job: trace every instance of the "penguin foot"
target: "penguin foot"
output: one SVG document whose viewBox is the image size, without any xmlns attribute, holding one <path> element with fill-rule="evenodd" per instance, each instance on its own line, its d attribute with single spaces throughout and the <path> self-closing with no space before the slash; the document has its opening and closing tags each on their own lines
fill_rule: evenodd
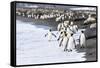
<svg viewBox="0 0 100 68">
<path fill-rule="evenodd" d="M 66 51 L 66 49 L 63 50 Z"/>
<path fill-rule="evenodd" d="M 69 52 L 72 52 L 71 48 L 70 50 L 66 50 Z"/>
<path fill-rule="evenodd" d="M 82 48 L 81 46 L 80 48 Z"/>
<path fill-rule="evenodd" d="M 82 48 L 86 48 L 83 46 L 79 47 Z"/>
<path fill-rule="evenodd" d="M 67 51 L 67 49 L 64 49 L 64 51 Z"/>
</svg>

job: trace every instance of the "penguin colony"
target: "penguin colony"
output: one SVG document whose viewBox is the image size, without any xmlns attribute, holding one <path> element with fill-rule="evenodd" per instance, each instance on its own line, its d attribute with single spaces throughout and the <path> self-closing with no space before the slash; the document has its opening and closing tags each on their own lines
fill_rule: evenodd
<svg viewBox="0 0 100 68">
<path fill-rule="evenodd" d="M 75 38 L 73 36 L 78 30 L 78 26 L 74 24 L 74 22 L 72 21 L 77 20 L 84 20 L 84 24 L 88 24 L 96 21 L 96 16 L 95 18 L 96 14 L 95 13 L 86 11 L 87 12 L 83 11 L 85 12 L 76 11 L 72 12 L 74 11 L 69 11 L 65 10 L 67 11 L 52 9 L 53 10 L 48 9 L 44 9 L 46 10 L 37 8 L 36 9 L 34 8 L 30 9 L 18 8 L 16 10 L 16 14 L 17 16 L 21 16 L 23 17 L 37 19 L 35 20 L 39 19 L 42 20 L 40 19 L 44 20 L 53 19 L 54 17 L 55 22 L 62 22 L 58 24 L 57 29 L 58 32 L 56 33 L 60 36 L 58 37 L 53 33 L 51 29 L 50 28 L 47 34 L 45 34 L 45 37 L 47 37 L 49 42 L 51 42 L 53 35 L 56 39 L 57 37 L 58 44 L 59 42 L 59 47 L 64 47 L 64 51 L 68 51 L 69 52 L 74 50 L 75 48 L 76 50 L 77 44 L 75 42 Z M 82 48 L 86 47 L 86 38 L 84 32 L 85 31 L 81 31 L 80 37 L 79 38 L 79 42 L 80 48 Z M 90 28 L 96 25 L 94 23 Z M 94 17 L 93 15 L 94 13 Z"/>
<path fill-rule="evenodd" d="M 64 47 L 64 49 L 62 50 L 70 52 L 74 50 L 75 48 L 76 50 L 77 44 L 76 45 L 75 40 L 73 36 L 78 30 L 78 26 L 76 25 L 74 25 L 73 21 L 69 22 L 70 21 L 64 21 L 63 23 L 59 23 L 57 28 L 59 36 L 58 38 L 57 37 L 51 30 L 51 28 L 47 34 L 45 34 L 45 38 L 47 36 L 48 37 L 48 41 L 51 41 L 52 40 L 52 36 L 53 36 L 58 39 L 56 40 L 59 42 L 59 47 Z M 85 31 L 81 31 L 80 37 L 79 38 L 79 42 L 80 48 L 82 48 L 86 47 L 86 38 L 84 32 Z M 69 25 L 69 23 L 70 23 L 70 24 Z"/>
</svg>

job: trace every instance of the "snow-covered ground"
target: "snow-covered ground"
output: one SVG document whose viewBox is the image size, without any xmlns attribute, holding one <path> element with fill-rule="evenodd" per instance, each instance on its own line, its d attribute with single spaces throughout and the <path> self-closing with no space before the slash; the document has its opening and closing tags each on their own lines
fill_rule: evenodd
<svg viewBox="0 0 100 68">
<path fill-rule="evenodd" d="M 47 39 L 47 37 L 43 36 L 49 31 L 45 29 L 41 27 L 41 28 L 36 27 L 35 25 L 27 24 L 21 21 L 17 21 L 19 20 L 16 21 L 17 25 L 16 24 L 17 28 L 16 39 L 17 39 L 16 44 L 17 56 L 16 54 L 17 58 L 16 57 L 17 61 L 17 65 L 22 65 L 37 64 L 53 63 L 69 62 L 73 62 L 84 61 L 87 59 L 85 57 L 84 59 L 85 53 L 85 52 L 78 53 L 77 51 L 69 52 L 65 52 L 63 51 L 63 47 L 59 47 L 58 42 L 56 37 L 55 39 L 55 37 L 51 39 L 53 40 L 49 42 Z M 77 39 L 79 38 L 80 30 L 79 30 L 77 34 L 74 35 L 74 36 L 76 40 L 77 45 L 78 43 Z M 54 31 L 52 32 L 56 34 L 57 32 L 58 31 Z M 43 27 L 45 27 L 44 25 Z"/>
</svg>

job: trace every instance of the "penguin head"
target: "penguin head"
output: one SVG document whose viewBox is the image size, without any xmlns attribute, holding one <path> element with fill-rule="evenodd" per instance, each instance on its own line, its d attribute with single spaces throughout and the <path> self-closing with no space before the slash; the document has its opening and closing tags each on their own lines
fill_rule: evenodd
<svg viewBox="0 0 100 68">
<path fill-rule="evenodd" d="M 80 31 L 83 33 L 84 33 L 84 31 Z"/>
<path fill-rule="evenodd" d="M 73 33 L 70 35 L 73 36 Z"/>
<path fill-rule="evenodd" d="M 51 29 L 48 30 L 51 32 Z"/>
<path fill-rule="evenodd" d="M 66 34 L 66 31 L 64 31 L 64 34 Z"/>
<path fill-rule="evenodd" d="M 63 33 L 61 30 L 61 35 Z"/>
<path fill-rule="evenodd" d="M 67 33 L 65 33 L 65 36 L 67 36 Z"/>
</svg>

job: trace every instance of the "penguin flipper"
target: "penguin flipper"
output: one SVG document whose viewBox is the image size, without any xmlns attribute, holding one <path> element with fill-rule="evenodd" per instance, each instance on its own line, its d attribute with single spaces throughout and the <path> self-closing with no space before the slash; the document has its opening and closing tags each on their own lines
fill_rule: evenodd
<svg viewBox="0 0 100 68">
<path fill-rule="evenodd" d="M 48 33 L 44 35 L 46 36 L 45 37 L 49 34 Z"/>
<path fill-rule="evenodd" d="M 53 36 L 56 37 L 58 37 L 56 35 L 52 33 Z"/>
</svg>

